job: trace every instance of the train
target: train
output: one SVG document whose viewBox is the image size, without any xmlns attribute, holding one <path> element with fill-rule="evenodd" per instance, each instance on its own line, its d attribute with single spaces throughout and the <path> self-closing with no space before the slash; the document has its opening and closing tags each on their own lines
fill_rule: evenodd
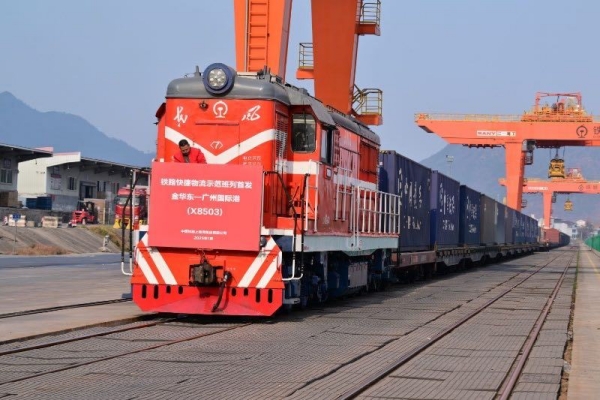
<svg viewBox="0 0 600 400">
<path fill-rule="evenodd" d="M 304 89 L 288 84 L 267 69 L 254 73 L 239 72 L 220 62 L 169 83 L 164 101 L 157 110 L 157 149 L 151 168 L 148 222 L 135 230 L 131 284 L 133 301 L 144 311 L 187 314 L 240 316 L 271 316 L 278 311 L 307 306 L 354 293 L 379 290 L 391 282 L 428 276 L 442 269 L 485 263 L 489 260 L 537 251 L 541 234 L 535 220 L 435 170 L 430 169 L 393 151 L 382 150 L 379 136 L 355 118 L 323 104 Z M 183 139 L 203 152 L 207 164 L 173 162 Z"/>
</svg>

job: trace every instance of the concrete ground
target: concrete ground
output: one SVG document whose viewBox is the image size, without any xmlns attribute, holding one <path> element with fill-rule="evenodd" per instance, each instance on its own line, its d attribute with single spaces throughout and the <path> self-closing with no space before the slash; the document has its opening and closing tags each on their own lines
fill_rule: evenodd
<svg viewBox="0 0 600 400">
<path fill-rule="evenodd" d="M 103 237 L 94 233 L 87 229 L 80 226 L 73 228 L 64 227 L 54 228 L 28 227 L 18 227 L 0 226 L 0 254 L 13 254 L 15 249 L 24 248 L 36 244 L 40 244 L 59 248 L 64 250 L 68 253 L 84 254 L 85 253 L 97 253 L 102 251 L 103 241 Z M 109 252 L 118 252 L 121 250 L 114 244 L 109 242 L 108 249 Z"/>
<path fill-rule="evenodd" d="M 583 245 L 580 252 L 573 325 L 573 341 L 571 367 L 568 389 L 568 399 L 600 399 L 600 258 L 600 254 Z"/>
</svg>

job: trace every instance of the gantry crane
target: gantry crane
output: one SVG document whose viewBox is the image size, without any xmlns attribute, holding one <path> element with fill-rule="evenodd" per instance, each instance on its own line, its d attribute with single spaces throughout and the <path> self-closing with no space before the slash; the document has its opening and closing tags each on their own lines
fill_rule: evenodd
<svg viewBox="0 0 600 400">
<path fill-rule="evenodd" d="M 525 178 L 522 191 L 525 193 L 543 193 L 543 202 L 544 228 L 550 228 L 550 223 L 552 212 L 552 203 L 554 202 L 556 194 L 570 194 L 574 193 L 589 194 L 600 194 L 600 181 L 588 181 L 583 177 L 579 168 L 571 168 L 567 170 L 565 178 L 552 178 L 548 180 L 533 178 Z M 506 180 L 502 177 L 498 182 L 505 187 Z M 564 206 L 566 210 L 571 202 L 568 199 Z"/>
<path fill-rule="evenodd" d="M 520 115 L 437 114 L 419 113 L 415 115 L 415 123 L 427 132 L 436 134 L 452 144 L 460 144 L 472 147 L 505 147 L 506 173 L 507 205 L 520 211 L 523 189 L 524 166 L 533 162 L 533 148 L 558 148 L 564 146 L 600 146 L 600 118 L 587 114 L 582 105 L 580 93 L 552 93 L 538 92 L 532 110 Z M 557 97 L 556 101 L 551 105 L 541 105 L 540 100 L 547 97 Z"/>
<path fill-rule="evenodd" d="M 356 62 L 359 36 L 369 34 L 380 35 L 380 0 L 311 0 L 312 26 L 313 43 L 300 43 L 299 67 L 296 75 L 298 79 L 314 79 L 315 97 L 327 105 L 346 114 L 351 114 L 369 126 L 382 124 L 382 92 L 378 89 L 359 89 L 355 84 Z M 292 0 L 234 0 L 236 47 L 236 66 L 239 71 L 256 72 L 267 66 L 272 73 L 285 79 Z"/>
</svg>

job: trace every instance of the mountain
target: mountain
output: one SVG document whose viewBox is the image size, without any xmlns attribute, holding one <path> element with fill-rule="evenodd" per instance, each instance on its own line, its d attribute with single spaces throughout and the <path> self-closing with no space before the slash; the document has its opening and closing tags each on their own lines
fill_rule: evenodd
<svg viewBox="0 0 600 400">
<path fill-rule="evenodd" d="M 91 158 L 137 166 L 149 166 L 153 155 L 136 149 L 121 140 L 109 137 L 81 117 L 67 113 L 57 112 L 41 112 L 32 108 L 17 98 L 9 92 L 1 92 L 0 97 L 0 143 L 32 148 L 41 147 L 53 147 L 55 152 L 71 152 L 80 151 L 83 157 Z"/>
<path fill-rule="evenodd" d="M 470 148 L 459 145 L 447 145 L 443 150 L 419 162 L 420 163 L 451 177 L 470 187 L 502 202 L 506 195 L 505 188 L 498 183 L 498 179 L 505 177 L 505 153 L 503 148 L 484 149 L 480 148 Z M 575 221 L 580 219 L 600 224 L 600 199 L 599 195 L 583 194 L 575 194 L 571 195 L 559 194 L 557 198 L 557 202 L 553 204 L 553 216 L 562 220 Z M 559 149 L 559 157 L 564 159 L 566 168 L 580 168 L 584 178 L 590 181 L 600 181 L 600 169 L 597 162 L 600 150 L 592 147 L 570 147 Z M 547 180 L 548 167 L 551 159 L 556 155 L 556 149 L 534 149 L 534 164 L 525 167 L 525 177 L 536 178 Z M 527 200 L 527 206 L 521 211 L 529 215 L 534 214 L 537 219 L 543 217 L 542 194 L 524 194 L 523 198 Z M 573 211 L 564 211 L 564 203 L 568 198 L 573 202 Z"/>
</svg>

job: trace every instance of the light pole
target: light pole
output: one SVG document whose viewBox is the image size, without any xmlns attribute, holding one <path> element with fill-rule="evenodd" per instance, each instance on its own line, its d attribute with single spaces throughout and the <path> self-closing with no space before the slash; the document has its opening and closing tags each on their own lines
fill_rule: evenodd
<svg viewBox="0 0 600 400">
<path fill-rule="evenodd" d="M 449 175 L 451 175 L 452 171 L 452 164 L 454 160 L 454 156 L 448 155 L 446 155 L 446 160 L 449 166 Z"/>
</svg>

